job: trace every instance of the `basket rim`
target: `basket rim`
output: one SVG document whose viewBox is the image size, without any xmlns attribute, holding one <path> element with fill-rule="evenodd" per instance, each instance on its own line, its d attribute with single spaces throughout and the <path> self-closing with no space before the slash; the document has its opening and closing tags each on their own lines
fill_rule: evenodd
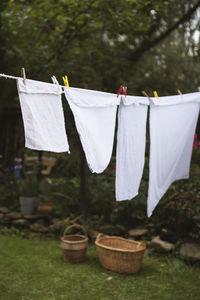
<svg viewBox="0 0 200 300">
<path fill-rule="evenodd" d="M 127 239 L 121 237 L 111 236 L 106 236 L 102 237 L 100 239 L 96 239 L 95 241 L 95 245 L 100 247 L 106 249 L 113 251 L 113 250 L 115 251 L 127 253 L 135 253 L 143 251 L 146 249 L 146 245 L 140 242 L 129 240 L 128 241 L 133 244 L 137 244 L 139 245 L 140 243 L 140 248 L 133 250 L 127 250 L 119 248 L 109 247 L 111 246 L 106 246 L 101 244 L 100 241 L 104 239 L 118 239 L 124 241 L 124 240 L 127 241 Z"/>
<path fill-rule="evenodd" d="M 70 234 L 72 235 L 65 235 L 61 237 L 61 241 L 65 243 L 74 244 L 78 244 L 88 242 L 88 237 L 87 237 L 84 235 L 74 234 Z M 82 239 L 83 240 L 73 241 L 67 240 L 64 238 L 72 237 L 74 236 L 77 237 L 81 237 Z"/>
</svg>

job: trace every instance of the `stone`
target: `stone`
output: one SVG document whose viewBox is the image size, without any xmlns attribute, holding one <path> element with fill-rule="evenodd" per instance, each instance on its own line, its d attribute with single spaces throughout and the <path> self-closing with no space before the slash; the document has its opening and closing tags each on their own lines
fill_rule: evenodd
<svg viewBox="0 0 200 300">
<path fill-rule="evenodd" d="M 37 215 L 24 215 L 24 218 L 28 220 L 36 220 L 41 217 Z"/>
<path fill-rule="evenodd" d="M 59 222 L 61 220 L 58 218 L 52 218 L 51 222 L 54 224 Z"/>
<path fill-rule="evenodd" d="M 159 235 L 160 235 L 161 240 L 162 240 L 172 243 L 176 243 L 178 241 L 179 237 L 176 233 L 167 229 L 163 228 L 160 233 Z"/>
<path fill-rule="evenodd" d="M 164 252 L 164 253 L 172 251 L 175 247 L 175 245 L 171 243 L 161 240 L 159 236 L 157 236 L 153 238 L 151 242 L 151 247 L 153 247 L 156 251 L 160 252 Z"/>
<path fill-rule="evenodd" d="M 31 224 L 29 228 L 33 231 L 36 232 L 42 232 L 40 233 L 44 232 L 48 232 L 48 228 L 38 223 L 33 223 L 35 224 Z"/>
<path fill-rule="evenodd" d="M 11 221 L 10 218 L 4 217 L 4 218 L 0 220 L 1 224 L 8 225 L 9 225 Z"/>
<path fill-rule="evenodd" d="M 61 224 L 57 223 L 53 224 L 49 226 L 49 230 L 54 233 L 61 233 L 62 229 L 63 226 Z"/>
<path fill-rule="evenodd" d="M 180 247 L 180 248 L 179 252 L 181 257 L 187 259 L 191 260 L 192 261 L 200 261 L 200 245 L 195 243 L 183 243 Z"/>
<path fill-rule="evenodd" d="M 134 237 L 138 238 L 136 237 L 141 237 L 147 235 L 148 231 L 149 233 L 148 229 L 130 229 L 128 232 L 129 236 Z"/>
<path fill-rule="evenodd" d="M 4 207 L 0 207 L 0 213 L 4 213 L 5 214 L 10 212 L 10 210 L 8 208 Z"/>
<path fill-rule="evenodd" d="M 18 219 L 22 218 L 22 214 L 18 212 L 11 212 L 7 214 L 6 213 L 6 217 L 12 219 Z"/>
<path fill-rule="evenodd" d="M 12 223 L 14 225 L 18 225 L 24 227 L 28 227 L 29 225 L 29 224 L 28 220 L 24 219 L 16 219 L 18 220 L 13 220 Z"/>
<path fill-rule="evenodd" d="M 36 223 L 41 225 L 44 226 L 48 225 L 46 221 L 45 220 L 40 218 L 41 219 L 38 219 Z"/>
<path fill-rule="evenodd" d="M 125 234 L 125 230 L 122 226 L 118 225 L 103 225 L 105 226 L 101 226 L 99 229 L 99 232 L 109 235 L 111 235 L 118 236 L 123 235 Z"/>
</svg>

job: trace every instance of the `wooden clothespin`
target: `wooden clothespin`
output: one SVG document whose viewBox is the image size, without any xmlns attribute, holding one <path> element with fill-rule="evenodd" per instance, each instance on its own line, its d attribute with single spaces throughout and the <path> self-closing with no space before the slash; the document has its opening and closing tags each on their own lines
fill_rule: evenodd
<svg viewBox="0 0 200 300">
<path fill-rule="evenodd" d="M 69 89 L 69 85 L 68 78 L 66 75 L 62 77 L 64 83 L 67 88 Z"/>
<path fill-rule="evenodd" d="M 149 96 L 144 90 L 140 92 L 142 93 L 142 94 L 149 99 L 151 98 Z"/>
<path fill-rule="evenodd" d="M 158 97 L 157 91 L 153 91 L 154 95 L 154 97 L 155 97 L 159 98 Z"/>
<path fill-rule="evenodd" d="M 179 95 L 182 95 L 182 92 L 178 89 L 177 91 Z"/>
<path fill-rule="evenodd" d="M 23 79 L 23 82 L 25 86 L 26 84 L 26 77 L 25 68 L 22 68 L 21 71 Z"/>
</svg>

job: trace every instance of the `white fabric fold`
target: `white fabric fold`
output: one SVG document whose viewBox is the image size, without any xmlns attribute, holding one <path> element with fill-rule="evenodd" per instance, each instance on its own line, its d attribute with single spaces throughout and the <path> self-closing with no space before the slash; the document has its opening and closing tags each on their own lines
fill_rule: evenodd
<svg viewBox="0 0 200 300">
<path fill-rule="evenodd" d="M 62 94 L 62 87 L 57 84 L 48 83 L 44 82 L 27 79 L 26 80 L 26 84 L 24 84 L 23 79 L 18 79 L 17 82 L 18 87 L 18 91 L 22 93 L 33 94 L 53 94 L 58 95 Z"/>
<path fill-rule="evenodd" d="M 114 136 L 116 116 L 117 106 L 119 104 L 120 98 L 119 100 L 115 94 L 106 93 L 84 89 L 73 88 L 71 86 L 70 89 L 65 88 L 64 90 L 66 98 L 68 102 L 73 113 L 77 130 L 79 134 L 82 145 L 86 156 L 87 162 L 91 172 L 96 173 L 100 173 L 104 171 L 108 165 L 111 158 L 114 140 Z"/>
<path fill-rule="evenodd" d="M 60 86 L 53 84 L 42 82 L 30 80 L 26 80 L 26 84 L 25 86 L 22 79 L 18 79 L 17 82 L 18 91 L 24 126 L 25 134 L 25 147 L 36 150 L 44 151 L 61 152 L 69 152 L 69 148 L 68 141 L 65 129 L 65 125 L 64 116 L 61 97 L 62 90 Z"/>
<path fill-rule="evenodd" d="M 145 158 L 146 131 L 147 109 L 149 104 L 149 100 L 145 97 L 123 96 L 122 98 L 123 100 L 120 105 L 118 113 L 118 122 L 117 143 L 116 166 L 116 178 L 115 183 L 116 189 L 116 200 L 118 201 L 127 200 L 131 199 L 137 195 L 141 180 L 144 166 Z"/>
<path fill-rule="evenodd" d="M 151 97 L 150 114 L 150 153 L 149 170 L 150 168 L 147 211 L 148 217 L 150 217 L 154 209 L 171 184 L 175 181 L 181 179 L 189 178 L 189 173 L 193 141 L 200 108 L 200 93 L 193 93 L 177 96 L 161 97 L 153 99 Z"/>
</svg>

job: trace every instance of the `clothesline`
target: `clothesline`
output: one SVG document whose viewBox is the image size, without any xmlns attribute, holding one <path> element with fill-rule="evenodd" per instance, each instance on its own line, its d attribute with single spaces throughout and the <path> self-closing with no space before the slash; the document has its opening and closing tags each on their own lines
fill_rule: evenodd
<svg viewBox="0 0 200 300">
<path fill-rule="evenodd" d="M 2 73 L 0 73 L 0 77 L 3 77 L 7 79 L 7 78 L 10 79 L 16 79 L 14 80 L 21 79 L 25 79 L 22 77 L 18 77 L 9 75 Z M 53 78 L 55 78 L 55 80 L 56 80 L 55 76 L 50 77 L 52 78 L 53 83 L 51 84 L 56 84 L 60 86 L 61 87 L 65 87 L 61 85 L 60 84 L 55 82 Z"/>
<path fill-rule="evenodd" d="M 12 79 L 16 79 L 14 80 L 21 79 L 25 79 L 22 77 L 18 77 L 9 75 L 2 73 L 0 73 L 0 77 L 3 77 L 7 79 L 7 78 Z M 57 81 L 55 76 L 50 77 L 52 78 L 53 84 L 56 84 L 62 88 L 66 86 L 64 86 L 60 85 Z M 126 94 L 127 96 L 127 87 L 120 86 L 119 91 L 121 87 L 122 88 L 126 90 L 123 92 L 125 96 Z M 144 91 L 141 91 L 142 94 L 149 99 L 150 99 L 149 95 Z M 182 95 L 181 91 L 179 90 L 177 90 L 178 94 L 181 95 Z M 156 90 L 154 93 L 156 93 L 156 96 L 154 97 L 158 97 Z M 118 97 L 118 92 L 117 95 Z M 69 85 L 68 86 L 69 88 Z"/>
<path fill-rule="evenodd" d="M 22 69 L 22 73 L 23 77 L 18 77 L 9 75 L 2 73 L 0 73 L 0 77 L 1 77 L 18 80 L 19 79 L 23 79 L 24 83 L 24 85 L 26 85 L 26 81 L 27 79 L 25 74 L 25 70 L 23 71 Z M 62 88 L 64 88 L 67 87 L 69 90 L 69 85 L 68 81 L 67 76 L 63 77 L 63 79 L 65 86 L 60 85 L 55 76 L 52 76 L 51 78 L 53 82 L 52 84 L 56 84 L 58 86 Z M 119 91 L 117 93 L 117 98 L 122 91 L 123 89 L 123 95 L 127 96 L 127 87 L 121 86 L 120 85 Z M 63 94 L 64 93 L 63 89 L 62 90 Z"/>
<path fill-rule="evenodd" d="M 9 75 L 8 75 L 1 73 L 0 72 L 0 77 L 5 77 L 7 80 L 7 78 L 12 79 L 21 79 L 21 77 L 17 77 Z M 22 79 L 23 79 L 23 78 L 22 77 Z"/>
</svg>

